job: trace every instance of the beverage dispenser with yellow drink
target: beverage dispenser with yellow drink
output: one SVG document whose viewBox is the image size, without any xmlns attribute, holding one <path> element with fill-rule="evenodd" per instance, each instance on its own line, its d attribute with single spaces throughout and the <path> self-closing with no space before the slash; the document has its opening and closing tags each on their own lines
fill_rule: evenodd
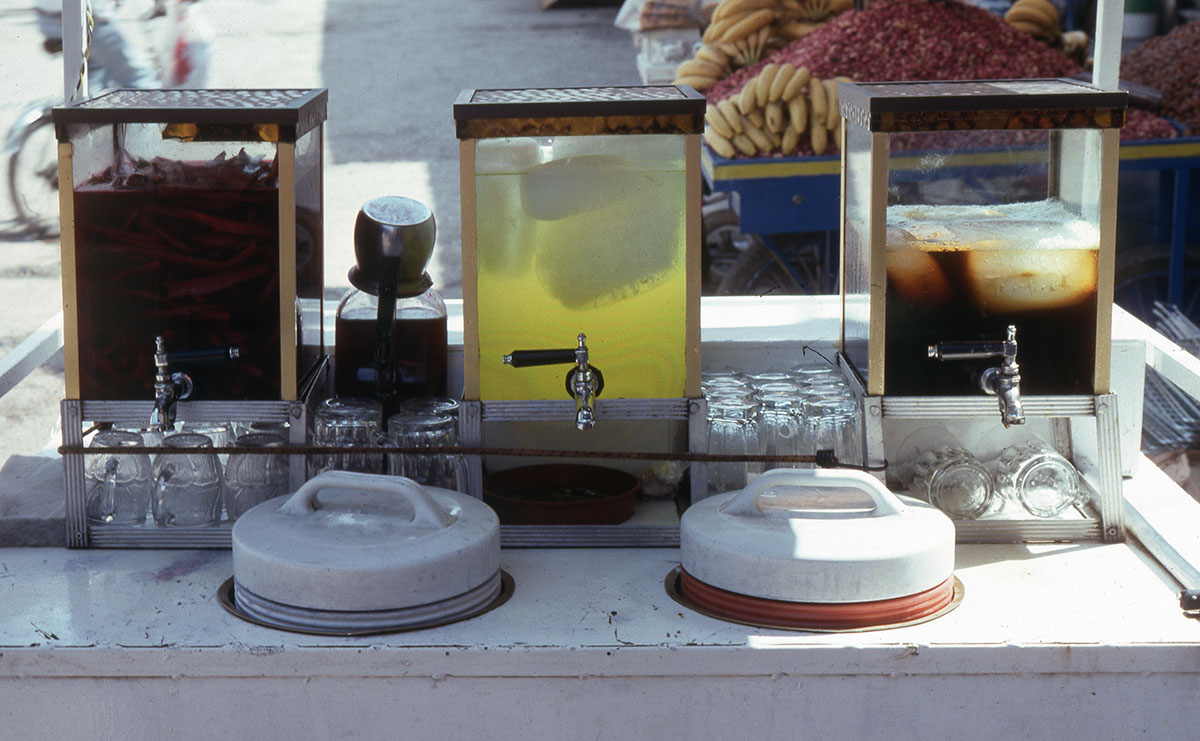
<svg viewBox="0 0 1200 741">
<path fill-rule="evenodd" d="M 700 186 L 699 156 L 705 101 L 686 85 L 465 91 L 453 106 L 460 149 L 463 236 L 464 368 L 463 443 L 482 442 L 484 421 L 558 421 L 564 425 L 566 450 L 588 445 L 589 430 L 607 419 L 689 419 L 689 400 L 699 400 Z M 475 460 L 476 483 L 482 462 Z M 688 447 L 704 446 L 693 438 Z"/>
</svg>

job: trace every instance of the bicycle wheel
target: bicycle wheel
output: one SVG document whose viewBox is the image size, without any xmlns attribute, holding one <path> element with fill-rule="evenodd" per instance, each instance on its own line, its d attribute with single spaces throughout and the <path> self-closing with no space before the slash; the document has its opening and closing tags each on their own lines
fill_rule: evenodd
<svg viewBox="0 0 1200 741">
<path fill-rule="evenodd" d="M 769 246 L 763 238 L 756 235 L 749 235 L 750 244 L 731 265 L 718 286 L 717 295 L 809 295 L 838 293 L 837 248 L 824 233 L 795 235 L 776 235 Z"/>
<path fill-rule="evenodd" d="M 18 221 L 36 236 L 45 239 L 57 237 L 59 233 L 59 212 L 57 154 L 57 142 L 49 111 L 30 124 L 17 140 L 17 146 L 9 161 L 8 183 L 10 199 L 14 206 Z"/>
</svg>

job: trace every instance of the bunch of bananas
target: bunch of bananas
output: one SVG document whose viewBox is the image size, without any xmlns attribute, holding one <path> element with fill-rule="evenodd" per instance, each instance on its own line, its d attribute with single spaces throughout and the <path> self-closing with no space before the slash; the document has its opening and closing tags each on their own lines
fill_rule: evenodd
<svg viewBox="0 0 1200 741">
<path fill-rule="evenodd" d="M 1059 27 L 1059 14 L 1055 6 L 1048 0 L 1017 0 L 1003 17 L 1013 27 L 1027 32 L 1053 46 L 1058 46 L 1061 35 Z"/>
<path fill-rule="evenodd" d="M 851 81 L 846 76 L 822 81 L 812 75 L 807 67 L 796 68 L 790 64 L 778 65 L 771 63 L 764 66 L 759 75 L 747 81 L 739 93 L 707 107 L 704 138 L 716 154 L 732 158 L 738 151 L 750 157 L 779 151 L 786 156 L 795 152 L 803 136 L 808 136 L 814 154 L 824 154 L 831 142 L 840 149 L 842 129 L 836 82 Z"/>
<path fill-rule="evenodd" d="M 780 0 L 780 10 L 776 27 L 777 33 L 785 39 L 794 40 L 810 33 L 821 25 L 840 13 L 853 8 L 855 0 Z"/>
<path fill-rule="evenodd" d="M 751 64 L 761 59 L 772 33 L 772 27 L 777 17 L 779 0 L 723 0 L 715 8 L 711 21 L 701 37 L 704 44 L 716 47 L 740 66 Z"/>
<path fill-rule="evenodd" d="M 714 8 L 711 21 L 702 35 L 702 43 L 693 58 L 682 63 L 678 69 L 675 82 L 690 85 L 700 91 L 706 91 L 735 69 L 756 64 L 767 54 L 781 48 L 787 43 L 808 33 L 838 14 L 853 7 L 853 0 L 722 0 Z"/>
</svg>

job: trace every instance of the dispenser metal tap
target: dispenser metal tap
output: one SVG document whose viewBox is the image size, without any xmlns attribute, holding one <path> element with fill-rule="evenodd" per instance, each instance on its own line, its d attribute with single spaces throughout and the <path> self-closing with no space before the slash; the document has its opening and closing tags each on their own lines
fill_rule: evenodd
<svg viewBox="0 0 1200 741">
<path fill-rule="evenodd" d="M 566 391 L 576 402 L 576 427 L 580 430 L 587 430 L 595 426 L 594 401 L 602 392 L 604 384 L 603 376 L 599 369 L 590 364 L 585 333 L 578 333 L 578 347 L 570 349 L 533 350 L 519 350 L 502 356 L 502 362 L 515 368 L 534 366 L 573 364 L 566 377 Z"/>
<path fill-rule="evenodd" d="M 182 372 L 169 372 L 170 359 L 165 348 L 164 336 L 156 336 L 154 360 L 156 368 L 155 385 L 155 404 L 150 416 L 150 424 L 165 432 L 173 431 L 177 409 L 177 401 L 188 398 L 193 390 L 192 378 Z"/>
<path fill-rule="evenodd" d="M 941 360 L 972 360 L 993 357 L 1002 358 L 999 367 L 989 367 L 982 372 L 979 379 L 980 388 L 986 393 L 997 397 L 1002 423 L 1006 428 L 1014 424 L 1023 424 L 1025 420 L 1019 386 L 1021 381 L 1017 359 L 1016 325 L 1008 325 L 1006 340 L 998 342 L 944 342 L 928 346 L 929 357 Z"/>
<path fill-rule="evenodd" d="M 595 397 L 598 392 L 598 385 L 596 373 L 590 366 L 585 334 L 578 334 L 578 346 L 575 352 L 576 368 L 568 377 L 577 406 L 576 425 L 577 429 L 582 430 L 591 429 L 595 424 L 595 417 L 592 407 Z"/>
<path fill-rule="evenodd" d="M 156 336 L 154 359 L 156 370 L 154 387 L 155 395 L 155 404 L 150 416 L 150 424 L 165 432 L 173 431 L 177 408 L 177 402 L 189 398 L 193 391 L 193 379 L 187 374 L 180 371 L 171 372 L 170 364 L 193 363 L 191 364 L 236 360 L 240 355 L 239 349 L 233 346 L 166 352 L 164 336 Z"/>
</svg>

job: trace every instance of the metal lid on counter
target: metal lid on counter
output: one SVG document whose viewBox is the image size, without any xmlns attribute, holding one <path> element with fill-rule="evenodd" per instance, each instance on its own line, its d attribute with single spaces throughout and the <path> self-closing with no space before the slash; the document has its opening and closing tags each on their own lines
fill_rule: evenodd
<svg viewBox="0 0 1200 741">
<path fill-rule="evenodd" d="M 499 522 L 492 510 L 481 502 L 458 492 L 422 486 L 406 478 L 340 471 L 326 471 L 306 483 L 290 497 L 280 497 L 258 505 L 239 518 L 232 531 L 235 593 L 239 607 L 253 617 L 278 627 L 320 630 L 383 630 L 444 623 L 478 612 L 497 597 L 501 588 Z"/>
</svg>

